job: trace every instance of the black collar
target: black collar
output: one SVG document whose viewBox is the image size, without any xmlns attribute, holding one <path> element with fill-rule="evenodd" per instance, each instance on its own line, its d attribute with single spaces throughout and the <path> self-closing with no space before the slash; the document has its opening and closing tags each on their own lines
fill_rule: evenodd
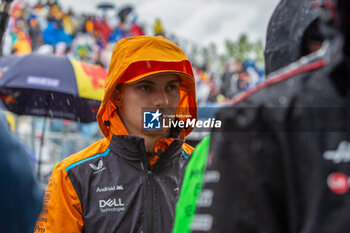
<svg viewBox="0 0 350 233">
<path fill-rule="evenodd" d="M 114 153 L 123 158 L 130 160 L 141 160 L 148 159 L 149 153 L 147 153 L 145 147 L 144 138 L 136 136 L 122 135 L 113 135 L 109 145 L 109 147 Z M 174 156 L 179 154 L 182 149 L 183 141 L 176 139 L 174 139 L 168 147 L 163 151 L 160 150 L 155 153 L 160 157 L 160 160 L 165 160 L 169 159 Z"/>
</svg>

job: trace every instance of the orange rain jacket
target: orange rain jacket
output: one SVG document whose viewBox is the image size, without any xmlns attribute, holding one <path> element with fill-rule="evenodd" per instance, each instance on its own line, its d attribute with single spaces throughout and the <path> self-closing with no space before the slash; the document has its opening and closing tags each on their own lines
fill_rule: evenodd
<svg viewBox="0 0 350 233">
<path fill-rule="evenodd" d="M 175 73 L 181 77 L 180 90 L 180 101 L 177 113 L 182 116 L 186 116 L 192 119 L 197 119 L 197 107 L 195 95 L 195 84 L 191 65 L 185 54 L 173 43 L 162 37 L 141 36 L 126 38 L 117 43 L 113 51 L 111 62 L 105 85 L 105 94 L 96 119 L 105 138 L 95 143 L 89 147 L 65 159 L 56 166 L 53 172 L 44 197 L 44 208 L 35 228 L 35 232 L 55 233 L 60 232 L 76 233 L 81 232 L 105 233 L 112 232 L 137 232 L 162 233 L 171 232 L 174 218 L 176 201 L 179 192 L 180 174 L 187 157 L 192 153 L 193 148 L 183 142 L 186 136 L 191 132 L 192 128 L 182 129 L 179 138 L 166 138 L 158 140 L 154 148 L 153 158 L 146 153 L 143 138 L 129 135 L 118 115 L 115 106 L 110 99 L 111 95 L 118 84 L 134 82 L 153 74 L 164 73 Z"/>
</svg>

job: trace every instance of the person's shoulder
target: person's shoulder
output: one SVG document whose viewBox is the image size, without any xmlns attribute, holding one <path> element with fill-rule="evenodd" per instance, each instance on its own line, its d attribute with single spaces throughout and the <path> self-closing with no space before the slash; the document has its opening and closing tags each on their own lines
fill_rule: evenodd
<svg viewBox="0 0 350 233">
<path fill-rule="evenodd" d="M 74 165 L 81 163 L 90 158 L 94 156 L 99 154 L 104 153 L 108 150 L 109 143 L 108 139 L 104 138 L 94 143 L 88 147 L 76 153 L 69 156 L 60 162 L 56 167 L 56 169 L 60 170 L 64 170 L 68 171 L 71 167 L 74 167 Z"/>
</svg>

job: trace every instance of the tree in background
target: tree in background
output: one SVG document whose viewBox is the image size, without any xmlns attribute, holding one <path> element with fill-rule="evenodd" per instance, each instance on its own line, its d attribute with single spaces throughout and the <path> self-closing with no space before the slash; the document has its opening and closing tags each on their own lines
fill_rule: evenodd
<svg viewBox="0 0 350 233">
<path fill-rule="evenodd" d="M 251 59 L 256 61 L 258 65 L 262 67 L 264 64 L 264 56 L 263 54 L 264 50 L 264 46 L 262 40 L 258 40 L 254 42 L 250 41 L 246 34 L 241 34 L 236 41 L 228 39 L 225 42 L 225 49 L 223 53 L 219 53 L 217 49 L 217 45 L 213 42 L 206 46 L 199 48 L 196 44 L 192 45 L 191 49 L 188 53 L 191 60 L 193 64 L 200 67 L 206 63 L 213 72 L 223 73 L 223 68 L 228 61 L 233 58 L 241 62 L 247 59 Z"/>
</svg>

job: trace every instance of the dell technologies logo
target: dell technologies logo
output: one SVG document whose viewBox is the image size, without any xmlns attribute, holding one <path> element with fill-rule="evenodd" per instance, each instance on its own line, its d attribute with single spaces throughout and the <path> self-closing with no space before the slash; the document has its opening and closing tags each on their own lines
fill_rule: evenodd
<svg viewBox="0 0 350 233">
<path fill-rule="evenodd" d="M 99 205 L 101 213 L 102 212 L 120 212 L 125 210 L 124 203 L 123 204 L 121 198 L 115 199 L 117 198 L 112 198 L 114 199 L 103 200 L 99 200 Z"/>
</svg>

